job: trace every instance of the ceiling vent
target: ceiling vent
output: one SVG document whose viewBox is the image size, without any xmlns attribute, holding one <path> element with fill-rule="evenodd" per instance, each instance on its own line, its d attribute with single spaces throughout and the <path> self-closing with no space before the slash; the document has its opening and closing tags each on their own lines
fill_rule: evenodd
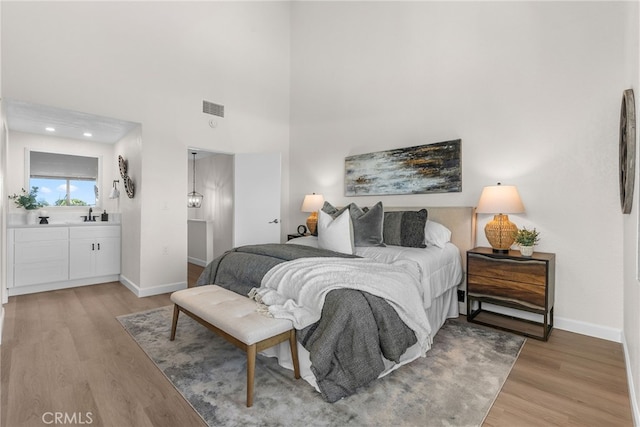
<svg viewBox="0 0 640 427">
<path fill-rule="evenodd" d="M 217 104 L 204 100 L 203 101 L 203 113 L 205 113 L 213 115 L 220 117 L 224 117 L 224 106 L 222 105 Z"/>
</svg>

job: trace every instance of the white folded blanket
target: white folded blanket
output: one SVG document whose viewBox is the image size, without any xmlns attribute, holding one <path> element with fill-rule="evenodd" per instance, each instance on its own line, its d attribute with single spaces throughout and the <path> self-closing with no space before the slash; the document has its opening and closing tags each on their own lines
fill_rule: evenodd
<svg viewBox="0 0 640 427">
<path fill-rule="evenodd" d="M 423 353 L 429 349 L 431 344 L 431 327 L 422 304 L 423 299 L 419 267 L 414 261 L 398 260 L 388 265 L 363 258 L 302 258 L 278 264 L 268 271 L 261 281 L 261 288 L 253 288 L 249 296 L 268 307 L 268 311 L 274 318 L 284 318 L 292 321 L 296 329 L 300 329 L 319 321 L 326 294 L 331 290 L 346 288 L 360 290 L 385 299 L 396 311 L 405 324 L 414 331 Z"/>
</svg>

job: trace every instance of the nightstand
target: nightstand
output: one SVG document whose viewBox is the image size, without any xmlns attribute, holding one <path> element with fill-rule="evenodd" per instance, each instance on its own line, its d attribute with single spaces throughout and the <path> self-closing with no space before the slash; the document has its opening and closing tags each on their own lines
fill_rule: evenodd
<svg viewBox="0 0 640 427">
<path fill-rule="evenodd" d="M 546 341 L 553 327 L 553 317 L 555 278 L 555 253 L 534 252 L 531 257 L 523 257 L 519 251 L 511 251 L 507 254 L 493 253 L 492 249 L 480 247 L 467 251 L 467 318 L 469 322 L 482 324 L 513 332 L 530 337 Z M 483 308 L 483 303 L 514 309 L 521 313 L 523 317 L 516 315 L 507 315 Z M 533 313 L 542 316 L 542 321 L 538 322 L 525 318 L 524 312 Z M 534 333 L 541 329 L 543 334 Z"/>
<path fill-rule="evenodd" d="M 311 234 L 307 233 L 305 234 L 288 234 L 287 236 L 287 240 L 289 240 L 300 237 L 308 236 Z"/>
</svg>

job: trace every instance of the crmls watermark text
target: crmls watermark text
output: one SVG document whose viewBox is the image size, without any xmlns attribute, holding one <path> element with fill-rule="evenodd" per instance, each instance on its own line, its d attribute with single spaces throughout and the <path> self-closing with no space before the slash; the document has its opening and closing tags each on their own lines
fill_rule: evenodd
<svg viewBox="0 0 640 427">
<path fill-rule="evenodd" d="M 66 412 L 45 412 L 42 416 L 42 420 L 44 424 L 51 425 L 88 425 L 93 423 L 93 416 L 92 412 L 74 412 L 70 413 Z"/>
</svg>

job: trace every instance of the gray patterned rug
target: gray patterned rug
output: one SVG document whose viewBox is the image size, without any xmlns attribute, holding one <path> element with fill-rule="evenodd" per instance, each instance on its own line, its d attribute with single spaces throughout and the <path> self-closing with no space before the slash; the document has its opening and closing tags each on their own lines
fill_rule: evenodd
<svg viewBox="0 0 640 427">
<path fill-rule="evenodd" d="M 486 416 L 517 358 L 524 341 L 523 337 L 496 330 L 485 329 L 468 323 L 464 319 L 447 321 L 435 337 L 433 346 L 425 358 L 420 358 L 363 388 L 356 394 L 333 404 L 324 402 L 319 393 L 303 380 L 294 380 L 292 372 L 280 367 L 274 358 L 259 356 L 256 364 L 254 402 L 253 408 L 246 408 L 246 355 L 185 315 L 180 316 L 176 341 L 169 341 L 172 306 L 154 310 L 117 317 L 122 325 L 209 426 L 410 426 L 479 426 Z"/>
</svg>

